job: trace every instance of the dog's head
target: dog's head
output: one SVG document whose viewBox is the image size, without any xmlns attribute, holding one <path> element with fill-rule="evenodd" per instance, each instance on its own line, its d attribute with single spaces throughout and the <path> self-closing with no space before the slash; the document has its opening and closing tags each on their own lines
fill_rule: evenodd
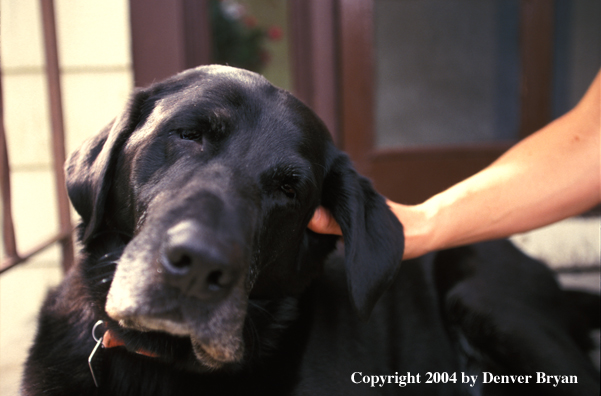
<svg viewBox="0 0 601 396">
<path fill-rule="evenodd" d="M 336 237 L 314 234 L 306 228 L 318 204 L 329 208 L 344 233 L 346 270 L 352 302 L 361 318 L 366 320 L 380 295 L 392 281 L 403 253 L 402 227 L 369 182 L 355 172 L 347 156 L 335 148 L 323 123 L 302 102 L 253 73 L 224 66 L 210 66 L 193 69 L 134 93 L 120 117 L 71 156 L 66 167 L 69 197 L 82 219 L 81 238 L 87 254 L 106 250 L 107 239 L 118 239 L 122 247 L 107 265 L 102 257 L 85 261 L 99 267 L 82 269 L 93 274 L 109 266 L 111 275 L 104 288 L 91 284 L 91 290 L 109 317 L 125 331 L 166 334 L 191 341 L 194 356 L 206 367 L 217 368 L 243 360 L 245 343 L 244 331 L 249 300 L 298 295 L 320 271 L 324 260 L 334 247 Z"/>
</svg>

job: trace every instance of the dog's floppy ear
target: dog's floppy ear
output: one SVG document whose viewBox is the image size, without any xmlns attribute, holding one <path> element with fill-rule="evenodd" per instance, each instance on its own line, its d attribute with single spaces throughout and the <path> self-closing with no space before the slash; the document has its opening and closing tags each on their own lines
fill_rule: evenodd
<svg viewBox="0 0 601 396">
<path fill-rule="evenodd" d="M 148 99 L 148 94 L 141 90 L 134 93 L 122 113 L 110 124 L 95 136 L 85 141 L 81 147 L 71 154 L 65 165 L 67 191 L 72 204 L 82 219 L 84 227 L 83 242 L 88 241 L 100 225 L 104 212 L 106 200 L 111 183 L 112 175 L 119 152 L 124 143 L 141 120 L 143 104 Z"/>
<path fill-rule="evenodd" d="M 402 225 L 391 211 L 382 196 L 375 191 L 370 182 L 355 171 L 347 155 L 333 148 L 332 161 L 327 168 L 323 186 L 322 205 L 329 209 L 341 228 L 344 237 L 345 253 L 345 265 L 350 295 L 355 309 L 360 318 L 365 321 L 369 318 L 371 311 L 382 294 L 391 284 L 400 266 L 404 248 L 404 238 Z"/>
</svg>

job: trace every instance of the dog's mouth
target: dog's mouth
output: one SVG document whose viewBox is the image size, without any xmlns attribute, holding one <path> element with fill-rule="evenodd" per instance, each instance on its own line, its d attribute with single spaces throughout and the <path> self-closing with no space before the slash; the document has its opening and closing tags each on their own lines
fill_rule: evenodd
<svg viewBox="0 0 601 396">
<path fill-rule="evenodd" d="M 129 286 L 136 283 L 129 282 L 125 285 L 121 284 L 120 278 L 116 276 L 109 291 L 105 308 L 108 315 L 122 327 L 142 332 L 159 332 L 178 337 L 189 338 L 195 358 L 204 366 L 210 369 L 219 369 L 229 364 L 242 362 L 244 352 L 243 330 L 248 299 L 243 287 L 234 288 L 226 298 L 214 303 L 209 303 L 185 296 L 170 288 L 162 286 L 137 290 Z"/>
<path fill-rule="evenodd" d="M 107 312 L 111 318 L 117 321 L 121 327 L 143 332 L 162 332 L 173 336 L 189 338 L 195 356 L 200 363 L 211 369 L 218 369 L 228 364 L 241 362 L 244 354 L 243 328 L 244 314 L 232 314 L 231 309 L 218 309 L 210 314 L 208 318 L 201 314 L 196 318 L 191 318 L 180 309 L 167 312 L 163 314 L 150 316 L 145 314 L 127 315 L 107 305 Z M 200 317 L 204 317 L 201 321 Z"/>
<path fill-rule="evenodd" d="M 227 364 L 237 363 L 242 360 L 244 352 L 244 344 L 242 338 L 242 332 L 235 329 L 229 329 L 232 331 L 224 331 L 219 334 L 215 334 L 210 330 L 211 324 L 196 326 L 185 321 L 162 317 L 137 316 L 119 320 L 119 324 L 123 327 L 145 332 L 152 331 L 157 331 L 180 337 L 189 337 L 194 354 L 199 361 L 205 366 L 212 369 L 218 369 Z M 222 319 L 213 319 L 220 322 Z"/>
</svg>

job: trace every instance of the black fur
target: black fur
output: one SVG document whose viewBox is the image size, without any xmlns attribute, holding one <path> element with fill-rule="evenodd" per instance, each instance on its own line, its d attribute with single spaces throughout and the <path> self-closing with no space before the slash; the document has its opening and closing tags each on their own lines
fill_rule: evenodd
<svg viewBox="0 0 601 396">
<path fill-rule="evenodd" d="M 78 262 L 59 287 L 49 295 L 41 311 L 38 332 L 26 364 L 22 389 L 23 395 L 313 395 L 412 394 L 461 395 L 513 393 L 517 395 L 598 395 L 599 380 L 586 356 L 588 327 L 599 323 L 574 314 L 576 306 L 598 309 L 598 297 L 562 293 L 547 268 L 523 255 L 505 241 L 445 251 L 399 265 L 403 249 L 403 228 L 368 181 L 355 172 L 347 156 L 335 148 L 324 125 L 310 110 L 285 91 L 277 89 L 256 74 L 232 68 L 212 66 L 193 69 L 134 93 L 122 115 L 72 155 L 66 166 L 68 194 L 82 219 L 78 235 L 83 247 Z M 557 375 L 578 375 L 578 385 L 467 386 L 459 383 L 425 384 L 426 372 L 471 373 L 484 370 L 500 374 L 534 374 L 535 370 Z M 125 342 L 125 347 L 101 349 L 93 362 L 100 386 L 95 386 L 86 361 L 95 345 L 91 332 L 95 321 L 101 320 Z M 336 237 L 311 233 L 306 227 L 317 205 L 329 207 L 344 232 L 344 248 L 336 248 Z M 401 389 L 395 383 L 379 387 L 352 383 L 354 372 L 370 375 L 421 374 L 421 383 Z M 159 356 L 149 358 L 134 351 L 146 350 Z"/>
</svg>

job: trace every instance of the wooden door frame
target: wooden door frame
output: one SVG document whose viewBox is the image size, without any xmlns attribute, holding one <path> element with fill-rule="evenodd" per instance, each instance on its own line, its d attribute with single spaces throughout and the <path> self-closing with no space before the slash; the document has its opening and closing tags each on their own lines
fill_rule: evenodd
<svg viewBox="0 0 601 396">
<path fill-rule="evenodd" d="M 130 18 L 134 85 L 138 87 L 145 86 L 168 77 L 189 68 L 210 63 L 211 55 L 211 35 L 209 21 L 209 0 L 154 0 L 150 2 L 143 0 L 130 0 Z"/>
<path fill-rule="evenodd" d="M 290 0 L 291 47 L 293 86 L 293 93 L 316 112 L 324 122 L 330 131 L 335 141 L 338 142 L 340 137 L 339 128 L 339 93 L 337 37 L 337 0 Z"/>
<path fill-rule="evenodd" d="M 403 148 L 379 149 L 375 147 L 375 107 L 375 69 L 373 16 L 374 0 L 338 0 L 340 60 L 340 142 L 343 149 L 349 153 L 358 170 L 372 179 L 378 191 L 397 202 L 418 203 L 475 173 L 490 164 L 515 142 L 463 145 L 435 148 Z M 521 66 L 520 93 L 520 118 L 519 135 L 523 137 L 550 122 L 551 100 L 553 5 L 545 0 L 520 0 L 520 44 Z"/>
</svg>

